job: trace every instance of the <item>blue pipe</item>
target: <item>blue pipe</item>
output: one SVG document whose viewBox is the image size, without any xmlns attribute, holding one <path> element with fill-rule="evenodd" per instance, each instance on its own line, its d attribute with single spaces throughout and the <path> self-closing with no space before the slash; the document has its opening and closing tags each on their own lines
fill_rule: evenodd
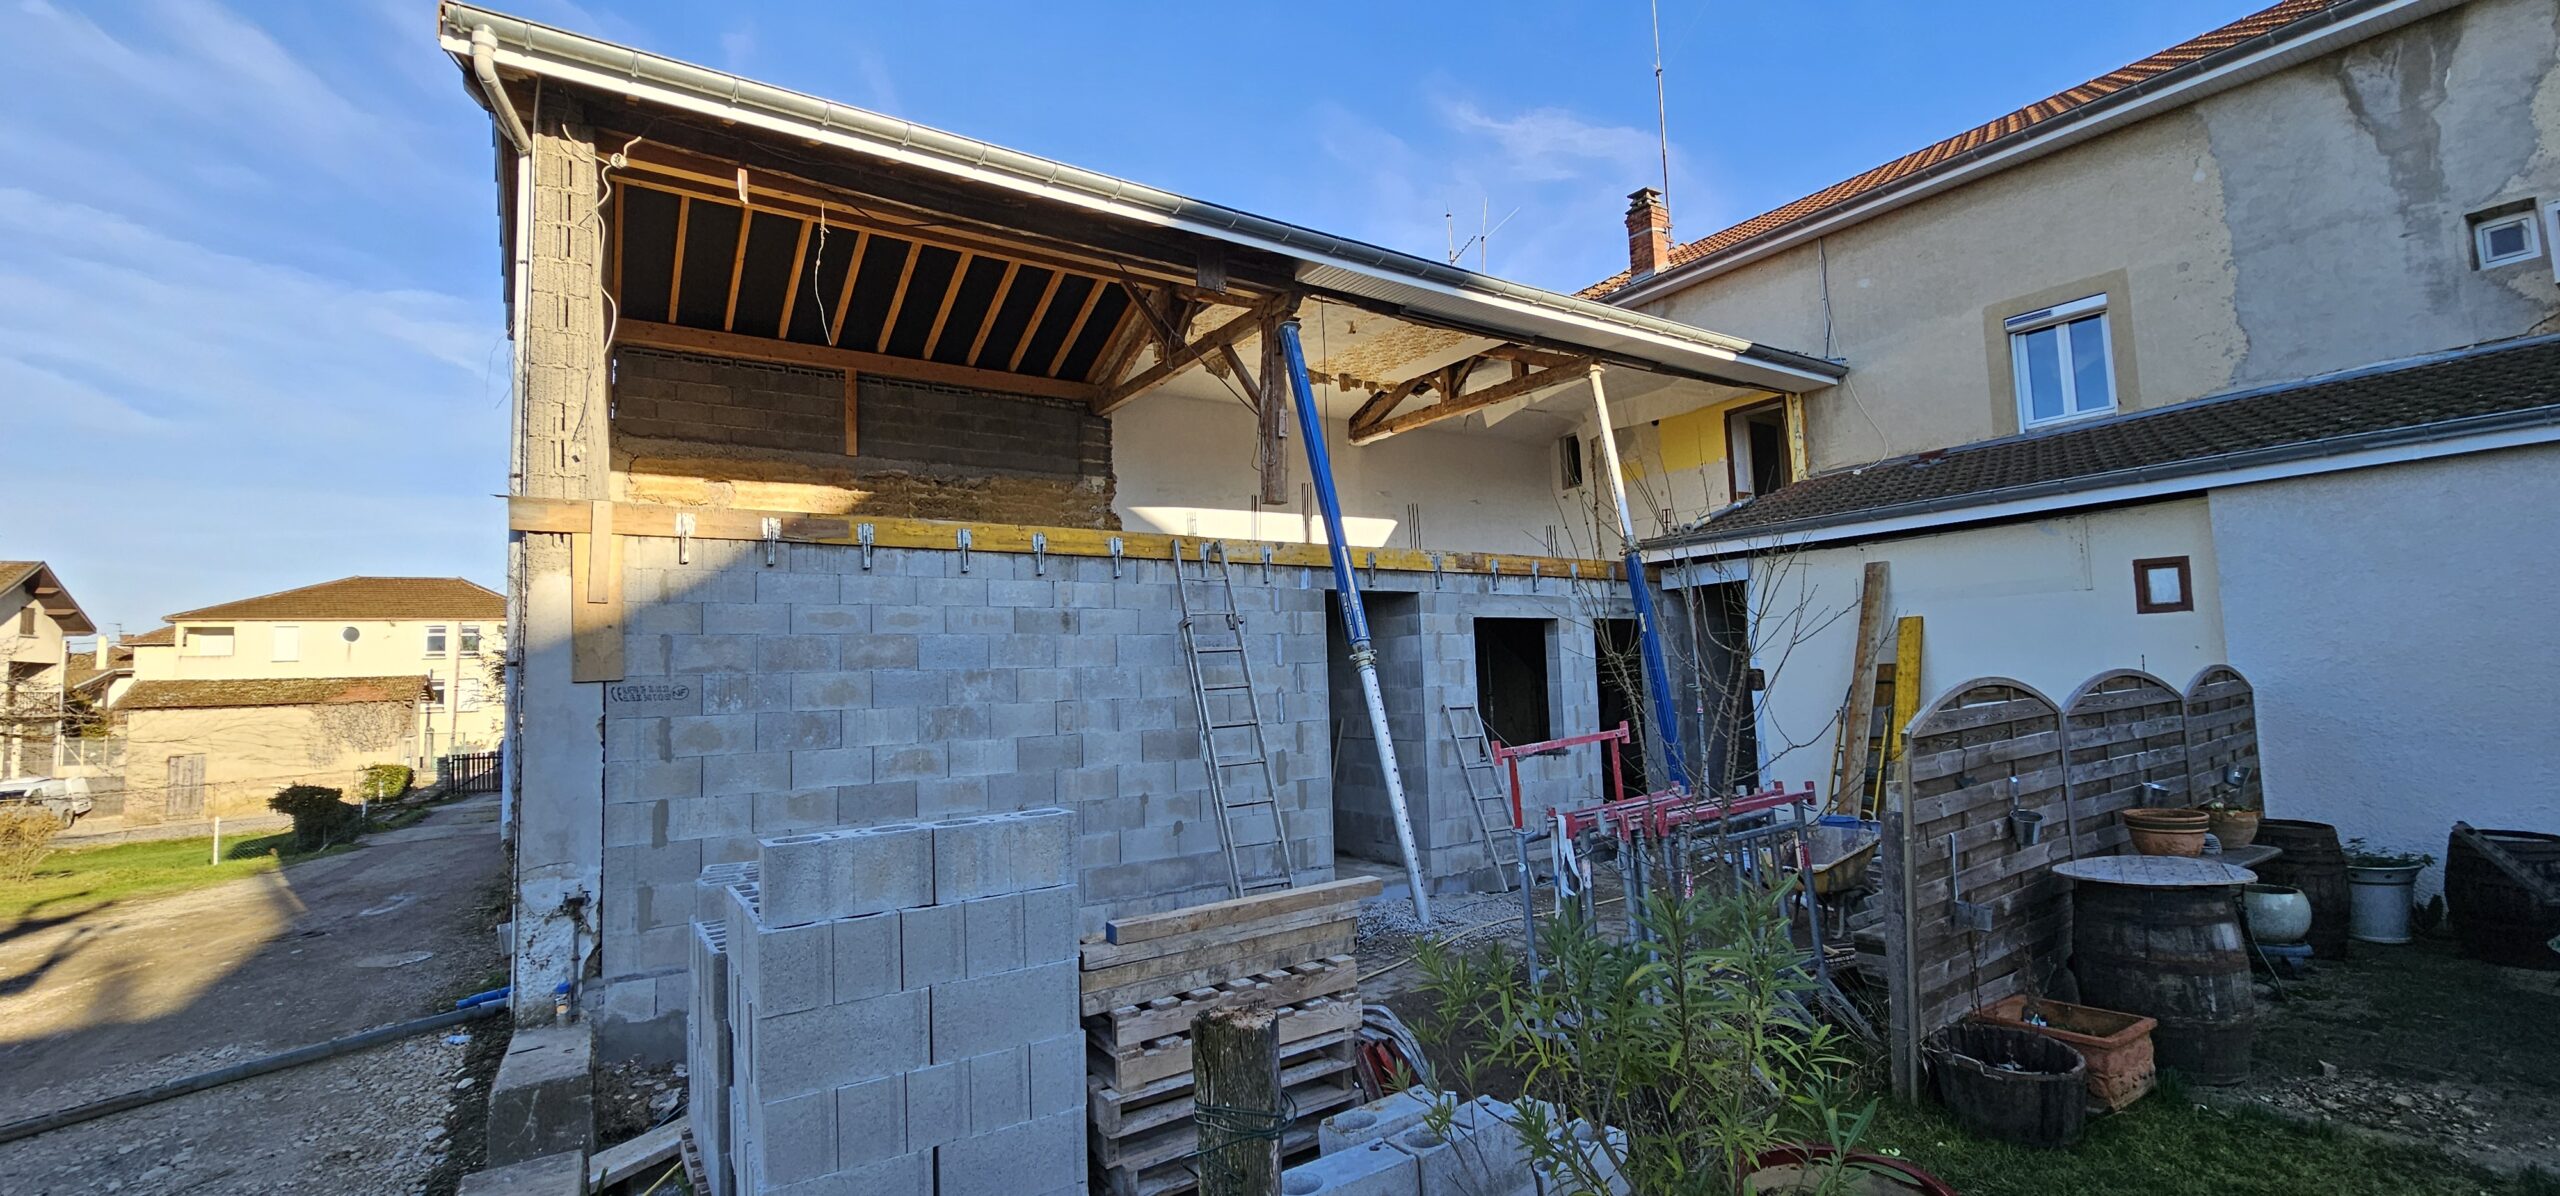
<svg viewBox="0 0 2560 1196">
<path fill-rule="evenodd" d="M 468 1008 L 478 1005 L 505 999 L 511 992 L 511 986 L 504 986 L 489 990 L 459 999 L 455 1003 L 456 1008 Z"/>
<path fill-rule="evenodd" d="M 1682 746 L 1666 661 L 1658 629 L 1658 621 L 1640 552 L 1631 544 L 1623 562 L 1637 619 L 1643 663 L 1665 762 L 1672 780 L 1686 787 L 1692 793 L 1700 792 L 1696 779 L 1689 771 Z"/>
</svg>

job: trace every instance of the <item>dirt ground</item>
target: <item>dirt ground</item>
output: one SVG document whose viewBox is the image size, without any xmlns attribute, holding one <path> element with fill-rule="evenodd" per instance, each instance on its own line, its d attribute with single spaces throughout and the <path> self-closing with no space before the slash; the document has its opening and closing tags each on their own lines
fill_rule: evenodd
<svg viewBox="0 0 2560 1196">
<path fill-rule="evenodd" d="M 499 960 L 488 904 L 503 873 L 494 797 L 446 806 L 415 826 L 368 837 L 360 849 L 196 892 L 105 907 L 75 919 L 0 929 L 0 1121 L 29 1116 L 451 1007 L 452 997 L 486 986 Z M 0 1146 L 0 1191 L 31 1196 L 78 1193 L 388 1193 L 420 1191 L 447 1151 L 448 1121 L 461 1097 L 477 1097 L 482 1083 L 465 1071 L 469 1037 L 502 1032 L 495 1021 L 472 1024 L 463 1042 L 430 1034 L 133 1110 Z"/>
<path fill-rule="evenodd" d="M 2355 943 L 2351 960 L 2318 964 L 2311 978 L 2285 985 L 2281 999 L 2264 1002 L 2251 1082 L 2220 1095 L 2302 1119 L 2335 1123 L 2425 1142 L 2510 1174 L 2532 1164 L 2560 1172 L 2560 973 L 2499 967 L 2461 958 L 2447 939 L 2424 938 L 2403 947 Z"/>
</svg>

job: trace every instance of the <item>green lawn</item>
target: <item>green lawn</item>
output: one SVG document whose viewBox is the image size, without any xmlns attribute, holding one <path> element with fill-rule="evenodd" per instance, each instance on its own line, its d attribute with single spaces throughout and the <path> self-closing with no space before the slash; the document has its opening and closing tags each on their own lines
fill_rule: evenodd
<svg viewBox="0 0 2560 1196">
<path fill-rule="evenodd" d="M 289 852 L 289 832 L 257 837 L 224 840 L 222 862 L 211 863 L 211 838 L 170 839 L 55 852 L 40 863 L 34 876 L 25 882 L 0 882 L 0 931 L 15 929 L 28 922 L 49 922 L 84 913 L 115 902 L 179 892 L 273 870 L 286 863 L 319 855 Z"/>
<path fill-rule="evenodd" d="M 2545 1177 L 2500 1179 L 2427 1149 L 2399 1147 L 2250 1113 L 2208 1109 L 2163 1089 L 2124 1113 L 2092 1121 L 2081 1144 L 2066 1151 L 2042 1151 L 1985 1141 L 1966 1134 L 1935 1108 L 1887 1107 L 1861 1148 L 1887 1148 L 1928 1169 L 1967 1196 L 2382 1196 L 2560 1196 L 2560 1181 Z"/>
</svg>

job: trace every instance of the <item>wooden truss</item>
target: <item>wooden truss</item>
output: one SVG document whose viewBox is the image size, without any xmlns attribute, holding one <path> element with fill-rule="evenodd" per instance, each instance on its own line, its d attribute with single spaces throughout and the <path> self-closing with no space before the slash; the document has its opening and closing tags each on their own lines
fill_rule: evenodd
<svg viewBox="0 0 2560 1196">
<path fill-rule="evenodd" d="M 1368 445 L 1396 434 L 1447 420 L 1581 379 L 1596 362 L 1592 357 L 1561 354 L 1506 344 L 1375 392 L 1352 416 L 1348 430 L 1353 445 Z M 1495 369 L 1507 369 L 1507 379 L 1475 390 L 1465 389 L 1470 381 Z M 1440 397 L 1425 406 L 1396 415 L 1399 406 L 1428 392 Z"/>
</svg>

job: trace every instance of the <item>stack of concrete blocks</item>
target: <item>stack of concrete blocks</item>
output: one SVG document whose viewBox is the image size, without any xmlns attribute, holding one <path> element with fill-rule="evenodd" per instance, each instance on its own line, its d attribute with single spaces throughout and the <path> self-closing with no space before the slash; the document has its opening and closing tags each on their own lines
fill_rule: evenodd
<svg viewBox="0 0 2560 1196">
<path fill-rule="evenodd" d="M 776 837 L 762 842 L 755 880 L 733 879 L 724 889 L 727 1026 L 694 1037 L 695 1069 L 718 1065 L 714 1037 L 724 1039 L 731 1068 L 726 1150 L 739 1196 L 1046 1196 L 1084 1192 L 1084 1043 L 1077 1024 L 1077 890 L 1073 882 L 1073 814 L 1057 808 Z"/>
<path fill-rule="evenodd" d="M 734 1067 L 728 1035 L 730 986 L 726 912 L 732 887 L 754 888 L 760 874 L 756 861 L 740 861 L 706 866 L 700 876 L 689 974 L 693 982 L 689 1007 L 693 1012 L 687 1024 L 687 1081 L 691 1128 L 706 1169 L 710 1196 L 728 1196 L 736 1190 L 729 1149 L 731 1143 L 730 1106 Z"/>
<path fill-rule="evenodd" d="M 1282 1196 L 1549 1196 L 1586 1190 L 1563 1169 L 1536 1163 L 1522 1141 L 1522 1107 L 1483 1096 L 1462 1103 L 1445 1094 L 1409 1089 L 1328 1118 L 1319 1125 L 1319 1157 L 1283 1173 Z M 1584 1154 L 1600 1178 L 1604 1196 L 1627 1196 L 1628 1189 L 1587 1123 L 1561 1121 L 1552 1106 L 1542 1106 L 1538 1126 L 1550 1127 L 1567 1149 Z M 1610 1139 L 1623 1149 L 1624 1133 L 1611 1129 Z M 1436 1127 L 1441 1109 L 1448 1111 L 1445 1129 Z"/>
</svg>

